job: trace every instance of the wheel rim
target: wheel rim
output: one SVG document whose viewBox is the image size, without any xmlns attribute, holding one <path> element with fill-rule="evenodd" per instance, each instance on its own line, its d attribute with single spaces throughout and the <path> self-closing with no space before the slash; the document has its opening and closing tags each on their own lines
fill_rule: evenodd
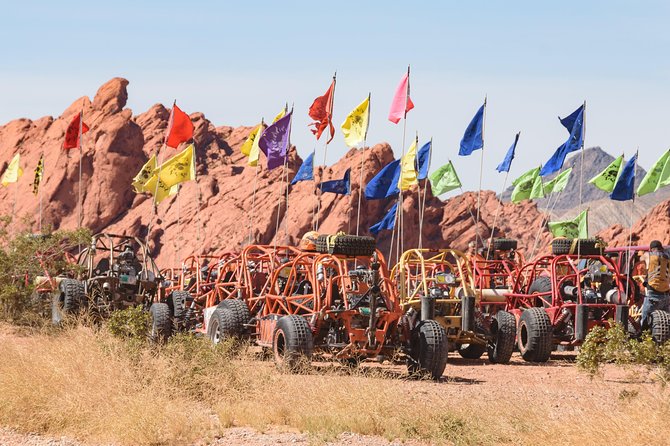
<svg viewBox="0 0 670 446">
<path fill-rule="evenodd" d="M 215 320 L 210 323 L 211 325 L 211 340 L 214 345 L 219 344 L 221 340 L 221 335 L 218 321 Z"/>
</svg>

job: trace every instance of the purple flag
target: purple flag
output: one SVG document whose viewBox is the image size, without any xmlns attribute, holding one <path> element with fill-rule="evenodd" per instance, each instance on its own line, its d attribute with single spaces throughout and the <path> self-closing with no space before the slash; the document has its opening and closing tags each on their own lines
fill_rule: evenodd
<svg viewBox="0 0 670 446">
<path fill-rule="evenodd" d="M 263 133 L 259 141 L 259 146 L 267 158 L 267 169 L 271 170 L 284 164 L 287 155 L 291 122 L 292 111 L 268 127 Z"/>
</svg>

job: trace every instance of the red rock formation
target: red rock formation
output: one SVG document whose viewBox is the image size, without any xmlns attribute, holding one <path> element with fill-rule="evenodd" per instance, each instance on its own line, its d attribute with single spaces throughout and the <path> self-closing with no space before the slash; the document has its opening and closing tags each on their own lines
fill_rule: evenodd
<svg viewBox="0 0 670 446">
<path fill-rule="evenodd" d="M 249 168 L 239 149 L 252 127 L 214 127 L 202 113 L 193 113 L 197 159 L 197 181 L 185 183 L 178 196 L 166 199 L 158 206 L 156 215 L 149 196 L 134 194 L 130 181 L 150 155 L 161 147 L 170 111 L 159 104 L 136 116 L 126 107 L 128 81 L 116 77 L 100 87 L 92 101 L 86 97 L 78 99 L 57 118 L 45 117 L 37 120 L 19 119 L 0 127 L 0 168 L 4 169 L 18 150 L 25 173 L 18 183 L 0 189 L 0 214 L 10 214 L 15 206 L 15 215 L 25 218 L 37 230 L 38 200 L 32 194 L 33 170 L 43 150 L 45 157 L 45 176 L 42 184 L 44 224 L 59 228 L 77 227 L 78 150 L 64 152 L 61 148 L 65 130 L 73 115 L 83 109 L 85 122 L 92 128 L 84 137 L 82 170 L 83 224 L 93 230 L 148 236 L 161 266 L 173 265 L 189 254 L 241 249 L 251 239 L 259 243 L 271 243 L 276 236 L 278 243 L 296 243 L 302 234 L 313 227 L 317 198 L 313 182 L 302 182 L 290 187 L 288 212 L 284 206 L 286 182 L 282 181 L 283 169 Z M 363 150 L 351 150 L 331 167 L 317 167 L 316 181 L 339 178 L 351 167 L 352 196 L 323 194 L 318 229 L 326 234 L 340 231 L 355 232 L 362 156 L 364 185 L 394 157 L 389 144 L 382 143 Z M 428 192 L 423 230 L 423 246 L 464 248 L 477 235 L 470 212 L 476 215 L 477 193 L 466 193 L 443 202 Z M 516 238 L 531 252 L 542 217 L 534 203 L 515 205 L 506 202 L 501 209 L 495 234 Z M 417 247 L 419 228 L 417 189 L 405 192 L 404 206 L 405 248 Z M 382 218 L 391 204 L 390 200 L 367 201 L 362 199 L 361 234 L 367 234 L 367 228 Z M 481 237 L 488 238 L 499 201 L 491 190 L 481 193 Z M 302 161 L 292 147 L 287 168 L 289 181 Z M 387 255 L 392 233 L 386 231 L 379 236 L 379 246 Z M 175 149 L 163 148 L 159 157 L 165 159 L 175 153 Z M 545 246 L 550 236 L 543 230 L 538 247 Z M 9 229 L 14 230 L 20 225 L 16 221 Z"/>
<path fill-rule="evenodd" d="M 653 208 L 642 218 L 635 223 L 632 228 L 632 245 L 648 245 L 650 241 L 655 239 L 659 240 L 665 245 L 670 245 L 670 200 L 666 200 Z M 629 245 L 629 238 L 631 234 L 628 228 L 616 225 L 602 231 L 599 235 L 612 246 L 624 246 Z"/>
</svg>

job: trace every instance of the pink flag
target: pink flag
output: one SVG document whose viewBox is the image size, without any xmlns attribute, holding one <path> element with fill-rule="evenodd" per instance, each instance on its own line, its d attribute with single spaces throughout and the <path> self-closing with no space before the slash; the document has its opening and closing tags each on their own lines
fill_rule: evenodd
<svg viewBox="0 0 670 446">
<path fill-rule="evenodd" d="M 409 95 L 409 70 L 403 77 L 396 90 L 389 114 L 388 119 L 396 125 L 414 106 Z"/>
</svg>

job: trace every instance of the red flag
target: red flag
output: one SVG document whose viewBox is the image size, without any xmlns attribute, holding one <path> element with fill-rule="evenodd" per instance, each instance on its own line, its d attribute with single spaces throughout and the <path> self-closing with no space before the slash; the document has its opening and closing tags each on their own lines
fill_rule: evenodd
<svg viewBox="0 0 670 446">
<path fill-rule="evenodd" d="M 403 77 L 396 90 L 389 114 L 388 119 L 396 125 L 410 110 L 414 108 L 414 105 L 409 95 L 409 68 L 408 71 Z"/>
<path fill-rule="evenodd" d="M 334 128 L 332 122 L 332 114 L 335 83 L 335 77 L 333 80 L 329 88 L 325 94 L 315 99 L 309 110 L 309 116 L 316 121 L 308 125 L 316 127 L 310 131 L 315 134 L 318 140 L 325 129 L 328 127 L 330 128 L 330 138 L 328 142 L 332 141 L 334 134 Z"/>
<path fill-rule="evenodd" d="M 85 133 L 90 129 L 86 123 L 81 122 L 81 113 L 76 114 L 66 130 L 64 143 L 63 144 L 63 149 L 67 149 L 78 148 L 80 143 L 80 121 L 81 123 L 81 134 Z"/>
<path fill-rule="evenodd" d="M 189 116 L 180 109 L 175 103 L 172 110 L 166 133 L 165 142 L 166 145 L 173 148 L 177 148 L 181 143 L 189 140 L 193 138 L 194 127 Z"/>
</svg>

